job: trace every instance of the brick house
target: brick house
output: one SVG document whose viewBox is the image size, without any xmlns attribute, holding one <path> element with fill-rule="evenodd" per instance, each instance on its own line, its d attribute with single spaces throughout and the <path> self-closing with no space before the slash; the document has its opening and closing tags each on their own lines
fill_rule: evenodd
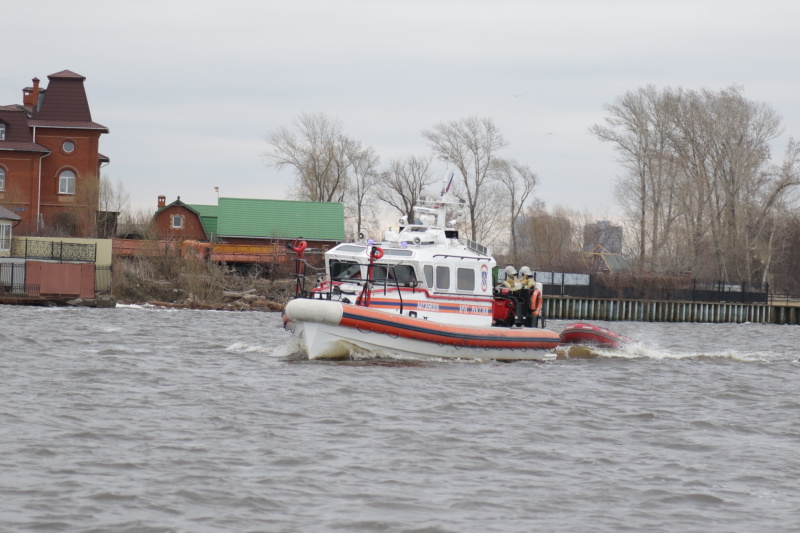
<svg viewBox="0 0 800 533">
<path fill-rule="evenodd" d="M 199 212 L 192 207 L 182 202 L 179 197 L 167 206 L 165 196 L 158 196 L 158 209 L 154 216 L 154 226 L 160 239 L 209 241 L 211 236 L 207 234 L 201 219 Z"/>
<path fill-rule="evenodd" d="M 48 87 L 40 87 L 38 78 L 34 78 L 32 87 L 23 88 L 23 105 L 0 105 L 0 204 L 20 217 L 20 225 L 14 230 L 17 235 L 48 235 L 88 237 L 95 233 L 101 166 L 110 160 L 99 152 L 99 137 L 109 129 L 93 121 L 84 87 L 85 77 L 68 70 L 48 75 Z"/>
</svg>

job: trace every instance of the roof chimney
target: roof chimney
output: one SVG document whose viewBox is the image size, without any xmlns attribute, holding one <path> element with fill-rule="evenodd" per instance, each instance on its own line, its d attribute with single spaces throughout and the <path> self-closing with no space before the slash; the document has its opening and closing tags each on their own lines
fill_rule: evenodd
<svg viewBox="0 0 800 533">
<path fill-rule="evenodd" d="M 35 77 L 32 80 L 33 84 L 32 88 L 27 88 L 27 87 L 23 89 L 23 106 L 32 108 L 35 110 L 38 103 L 39 93 L 39 84 L 40 80 Z"/>
<path fill-rule="evenodd" d="M 162 208 L 165 207 L 166 203 L 166 198 L 164 195 L 160 195 L 159 197 L 158 195 L 158 208 Z"/>
</svg>

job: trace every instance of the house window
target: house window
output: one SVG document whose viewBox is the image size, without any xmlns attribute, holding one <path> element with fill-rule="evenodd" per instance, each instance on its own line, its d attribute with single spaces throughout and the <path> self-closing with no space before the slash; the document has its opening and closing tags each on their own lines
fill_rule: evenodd
<svg viewBox="0 0 800 533">
<path fill-rule="evenodd" d="M 181 215 L 173 215 L 172 218 L 172 228 L 175 229 L 179 229 L 183 228 L 184 221 L 184 217 Z"/>
<path fill-rule="evenodd" d="M 11 229 L 12 227 L 10 223 L 0 223 L 0 251 L 9 251 L 11 247 Z"/>
<path fill-rule="evenodd" d="M 62 149 L 64 152 L 68 154 L 72 153 L 75 149 L 75 144 L 73 141 L 69 140 L 65 140 L 62 144 Z"/>
<path fill-rule="evenodd" d="M 6 128 L 6 124 L 1 122 L 0 123 L 0 141 L 1 141 L 5 140 Z"/>
<path fill-rule="evenodd" d="M 74 172 L 70 170 L 63 170 L 59 176 L 59 194 L 75 194 L 75 187 L 76 177 Z"/>
<path fill-rule="evenodd" d="M 0 167 L 0 191 L 4 191 L 5 189 L 5 183 L 6 173 L 4 169 Z"/>
</svg>

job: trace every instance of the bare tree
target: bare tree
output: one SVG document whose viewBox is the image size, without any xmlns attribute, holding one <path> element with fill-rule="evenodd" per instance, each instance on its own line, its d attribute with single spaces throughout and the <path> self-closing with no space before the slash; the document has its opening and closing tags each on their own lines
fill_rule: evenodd
<svg viewBox="0 0 800 533">
<path fill-rule="evenodd" d="M 579 271 L 581 266 L 580 255 L 581 246 L 580 237 L 582 226 L 578 220 L 580 217 L 578 213 L 562 207 L 557 206 L 550 212 L 542 203 L 538 202 L 532 206 L 528 207 L 520 225 L 520 240 L 523 244 L 518 260 L 519 264 L 524 263 L 537 270 L 571 272 Z"/>
<path fill-rule="evenodd" d="M 266 140 L 269 146 L 263 155 L 277 168 L 290 167 L 294 172 L 297 180 L 290 195 L 300 200 L 324 202 L 343 202 L 349 185 L 348 172 L 351 164 L 346 152 L 351 142 L 344 133 L 340 121 L 330 119 L 322 113 L 315 114 L 302 114 L 295 122 L 296 132 L 283 126 L 268 134 Z"/>
<path fill-rule="evenodd" d="M 387 170 L 381 173 L 379 177 L 380 186 L 375 189 L 375 194 L 377 198 L 399 211 L 409 221 L 413 222 L 413 207 L 418 204 L 425 190 L 435 183 L 429 171 L 431 161 L 428 157 L 409 156 L 405 158 L 394 159 L 389 162 Z"/>
<path fill-rule="evenodd" d="M 130 196 L 126 190 L 122 181 L 118 180 L 114 182 L 106 175 L 101 175 L 99 186 L 97 214 L 96 217 L 96 236 L 103 238 L 114 237 L 118 229 L 119 217 L 129 210 Z"/>
<path fill-rule="evenodd" d="M 490 203 L 496 196 L 498 190 L 491 187 L 494 179 L 494 165 L 497 152 L 506 147 L 507 143 L 491 118 L 481 118 L 473 116 L 450 122 L 437 124 L 430 130 L 424 130 L 422 134 L 427 140 L 437 158 L 455 166 L 461 180 L 459 189 L 468 210 L 470 238 L 476 241 L 490 238 L 496 229 L 496 206 Z"/>
<path fill-rule="evenodd" d="M 589 130 L 599 138 L 613 143 L 627 172 L 617 186 L 618 199 L 638 228 L 634 233 L 641 264 L 652 270 L 680 267 L 734 282 L 767 280 L 779 212 L 787 207 L 789 194 L 800 183 L 798 174 L 800 149 L 790 140 L 783 165 L 771 164 L 770 144 L 781 132 L 780 117 L 766 104 L 747 101 L 740 87 L 731 87 L 721 91 L 658 90 L 648 87 L 625 95 L 614 105 L 605 107 L 609 113 L 605 126 L 595 125 Z"/>
<path fill-rule="evenodd" d="M 521 164 L 514 160 L 496 159 L 495 166 L 498 180 L 502 183 L 506 190 L 509 209 L 507 213 L 510 225 L 511 260 L 516 263 L 518 259 L 517 225 L 528 197 L 537 183 L 537 176 L 528 166 Z"/>
<path fill-rule="evenodd" d="M 360 142 L 350 140 L 347 144 L 345 152 L 351 171 L 351 183 L 347 194 L 346 211 L 355 224 L 356 235 L 360 234 L 370 222 L 375 221 L 377 210 L 375 204 L 370 201 L 371 193 L 377 184 L 378 176 L 379 157 L 372 147 L 363 147 Z"/>
<path fill-rule="evenodd" d="M 608 115 L 604 125 L 594 124 L 589 131 L 601 140 L 614 144 L 626 172 L 617 182 L 617 198 L 628 216 L 636 222 L 638 229 L 634 236 L 638 249 L 638 260 L 645 269 L 654 269 L 661 266 L 660 254 L 667 241 L 676 217 L 675 208 L 675 182 L 674 163 L 668 148 L 672 123 L 673 95 L 670 89 L 660 92 L 651 85 L 634 92 L 628 92 L 614 104 L 605 106 Z"/>
<path fill-rule="evenodd" d="M 113 181 L 106 175 L 101 176 L 98 200 L 98 210 L 112 212 L 121 213 L 128 210 L 130 202 L 130 195 L 126 190 L 122 181 L 118 180 Z"/>
<path fill-rule="evenodd" d="M 752 252 L 770 239 L 758 229 L 763 227 L 762 222 L 789 186 L 796 185 L 790 178 L 785 185 L 780 185 L 779 172 L 771 165 L 769 143 L 780 134 L 780 118 L 770 106 L 745 100 L 740 88 L 732 87 L 717 93 L 706 90 L 699 92 L 687 92 L 681 99 L 681 113 L 673 145 L 679 156 L 675 159 L 683 168 L 683 177 L 687 183 L 681 190 L 699 190 L 694 213 L 687 210 L 686 215 L 691 217 L 696 231 L 701 230 L 704 237 L 698 241 L 711 244 L 717 276 L 721 279 L 736 281 L 750 281 L 757 277 Z M 697 220 L 704 220 L 706 225 L 702 226 Z"/>
</svg>

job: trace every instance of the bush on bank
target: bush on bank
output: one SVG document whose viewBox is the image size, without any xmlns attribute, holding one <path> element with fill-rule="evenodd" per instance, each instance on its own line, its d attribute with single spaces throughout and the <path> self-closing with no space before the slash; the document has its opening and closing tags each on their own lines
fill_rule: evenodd
<svg viewBox="0 0 800 533">
<path fill-rule="evenodd" d="M 149 257 L 115 257 L 112 266 L 113 275 L 112 292 L 118 303 L 150 304 L 201 309 L 260 310 L 280 311 L 294 294 L 295 283 L 286 267 L 257 270 L 250 274 L 243 275 L 227 265 L 215 263 L 194 257 L 182 257 L 176 254 L 167 254 Z"/>
</svg>

